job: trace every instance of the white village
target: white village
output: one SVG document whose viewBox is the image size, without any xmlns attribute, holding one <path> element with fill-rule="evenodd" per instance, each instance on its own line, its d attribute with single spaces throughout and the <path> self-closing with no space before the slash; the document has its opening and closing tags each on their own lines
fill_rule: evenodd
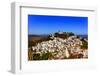
<svg viewBox="0 0 100 76">
<path fill-rule="evenodd" d="M 58 37 L 56 37 L 52 34 L 50 38 L 53 40 L 44 41 L 39 43 L 38 42 L 36 46 L 32 46 L 31 49 L 29 47 L 29 59 L 32 60 L 38 60 L 38 58 L 35 58 L 39 56 L 43 58 L 42 56 L 44 55 L 47 57 L 45 58 L 43 59 L 45 60 L 49 60 L 64 59 L 69 59 L 84 58 L 88 58 L 88 50 L 86 48 L 82 48 L 80 47 L 84 44 L 83 43 L 82 41 L 80 37 L 79 39 L 76 35 L 70 36 L 66 39 L 65 37 L 65 39 Z M 86 39 L 83 40 L 86 41 L 88 44 L 88 40 Z M 59 34 L 61 34 L 60 32 Z M 40 58 L 39 60 L 41 60 Z M 46 55 L 47 54 L 49 55 Z"/>
</svg>

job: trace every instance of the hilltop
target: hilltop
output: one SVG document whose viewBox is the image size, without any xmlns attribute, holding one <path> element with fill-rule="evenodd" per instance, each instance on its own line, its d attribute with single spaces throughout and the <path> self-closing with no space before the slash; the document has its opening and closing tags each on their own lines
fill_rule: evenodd
<svg viewBox="0 0 100 76">
<path fill-rule="evenodd" d="M 38 39 L 36 38 L 37 39 L 33 38 L 33 40 L 28 44 L 32 43 L 31 44 L 28 49 L 29 59 L 30 60 L 45 60 L 60 59 L 68 59 L 83 58 L 88 58 L 88 53 L 87 48 L 88 50 L 88 44 L 87 40 L 83 39 L 78 36 L 77 37 L 74 33 L 70 32 L 71 33 L 65 32 L 57 32 L 52 34 L 51 34 L 46 37 L 44 37 L 38 36 Z"/>
</svg>

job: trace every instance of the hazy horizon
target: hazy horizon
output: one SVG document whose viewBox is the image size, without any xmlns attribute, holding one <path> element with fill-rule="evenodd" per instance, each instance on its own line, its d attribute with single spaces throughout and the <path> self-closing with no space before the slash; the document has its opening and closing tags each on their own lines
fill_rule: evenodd
<svg viewBox="0 0 100 76">
<path fill-rule="evenodd" d="M 52 33 L 47 33 L 49 34 L 27 34 L 30 35 L 48 35 Z M 87 34 L 74 34 L 77 35 L 89 35 Z"/>
</svg>

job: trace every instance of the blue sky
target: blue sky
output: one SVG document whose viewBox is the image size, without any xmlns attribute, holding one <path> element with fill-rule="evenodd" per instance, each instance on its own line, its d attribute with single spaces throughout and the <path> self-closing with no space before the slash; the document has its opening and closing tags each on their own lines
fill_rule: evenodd
<svg viewBox="0 0 100 76">
<path fill-rule="evenodd" d="M 28 15 L 28 34 L 47 34 L 56 32 L 60 31 L 65 32 L 72 32 L 76 34 L 80 34 L 85 35 L 83 34 L 88 34 L 88 17 L 83 17 L 69 16 L 52 16 L 48 15 L 50 16 L 46 15 Z"/>
</svg>

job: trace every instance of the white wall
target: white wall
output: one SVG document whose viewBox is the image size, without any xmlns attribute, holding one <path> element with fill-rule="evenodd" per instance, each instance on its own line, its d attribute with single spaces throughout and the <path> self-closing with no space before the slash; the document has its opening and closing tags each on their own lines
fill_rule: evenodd
<svg viewBox="0 0 100 76">
<path fill-rule="evenodd" d="M 97 23 L 98 25 L 100 24 L 99 19 L 100 21 L 100 13 L 99 15 L 100 11 L 100 1 L 98 0 L 1 0 L 0 3 L 0 76 L 2 75 L 5 76 L 12 76 L 14 75 L 8 72 L 10 69 L 10 54 L 11 56 L 10 52 L 11 54 L 10 48 L 11 50 L 10 46 L 11 48 L 11 42 L 10 37 L 11 39 L 10 35 L 11 37 L 11 12 L 10 3 L 14 1 L 21 2 L 30 2 L 45 3 L 62 3 L 67 5 L 86 6 L 96 6 L 98 10 L 97 21 L 98 21 Z M 99 76 L 99 72 L 97 71 L 100 71 L 100 57 L 99 53 L 100 53 L 99 51 L 97 55 L 98 56 L 98 60 L 97 67 L 99 67 L 98 69 L 94 70 L 87 70 L 83 69 L 79 70 L 75 70 L 75 69 L 67 71 L 66 70 L 61 72 L 44 73 L 36 74 L 29 74 L 30 76 L 32 75 L 36 76 L 34 75 L 39 76 L 49 76 L 54 75 L 61 76 L 65 75 L 64 76 L 70 75 L 69 76 L 77 75 L 78 76 L 82 75 L 80 76 L 86 76 L 84 75 L 89 76 L 87 75 L 91 76 L 89 75 L 94 76 Z M 98 28 L 98 30 L 100 30 L 100 26 L 99 25 Z M 99 39 L 98 43 L 100 41 L 100 37 L 99 35 Z M 27 76 L 28 76 L 28 74 L 24 75 Z"/>
</svg>

